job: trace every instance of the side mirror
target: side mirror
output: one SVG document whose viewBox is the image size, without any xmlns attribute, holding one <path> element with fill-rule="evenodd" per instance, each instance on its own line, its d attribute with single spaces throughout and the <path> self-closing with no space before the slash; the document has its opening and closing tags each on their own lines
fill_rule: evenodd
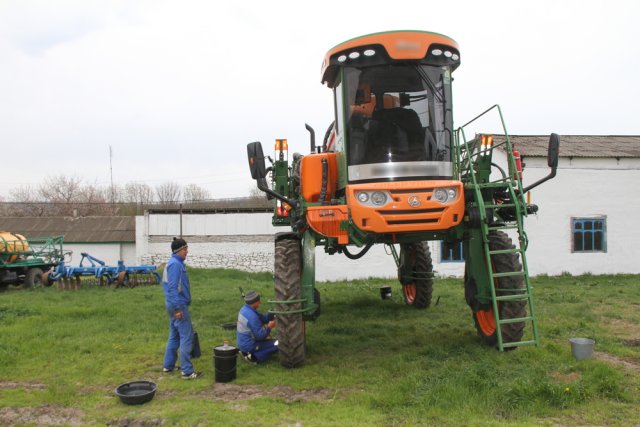
<svg viewBox="0 0 640 427">
<path fill-rule="evenodd" d="M 252 179 L 256 180 L 260 180 L 266 178 L 266 172 L 265 161 L 261 143 L 258 141 L 247 144 L 247 152 L 248 158 Z"/>
<path fill-rule="evenodd" d="M 551 168 L 551 172 L 545 177 L 528 186 L 523 188 L 521 192 L 525 193 L 536 187 L 541 184 L 555 177 L 559 158 L 559 149 L 560 139 L 558 135 L 554 133 L 551 133 L 548 148 L 548 154 L 547 158 L 548 162 L 548 166 Z"/>
<path fill-rule="evenodd" d="M 559 152 L 560 139 L 558 134 L 552 133 L 550 137 L 548 149 L 548 166 L 553 169 L 556 169 L 558 164 Z"/>
</svg>

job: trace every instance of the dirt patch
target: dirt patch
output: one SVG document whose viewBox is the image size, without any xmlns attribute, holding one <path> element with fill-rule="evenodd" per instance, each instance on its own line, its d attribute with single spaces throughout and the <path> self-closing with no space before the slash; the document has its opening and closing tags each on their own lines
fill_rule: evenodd
<svg viewBox="0 0 640 427">
<path fill-rule="evenodd" d="M 627 346 L 640 346 L 640 339 L 630 339 L 626 340 L 623 340 L 623 344 Z"/>
<path fill-rule="evenodd" d="M 640 341 L 639 331 L 636 324 L 625 320 L 617 319 L 613 319 L 609 321 L 609 329 L 613 330 L 613 335 L 620 338 L 632 341 Z"/>
<path fill-rule="evenodd" d="M 120 420 L 114 420 L 107 423 L 107 426 L 112 427 L 155 427 L 159 426 L 164 425 L 164 420 L 145 420 L 125 419 Z"/>
<path fill-rule="evenodd" d="M 558 372 L 556 372 L 552 374 L 553 381 L 557 384 L 564 384 L 577 382 L 582 376 L 581 374 L 577 372 L 573 372 L 566 374 L 562 374 Z"/>
<path fill-rule="evenodd" d="M 322 401 L 331 399 L 335 393 L 331 390 L 327 389 L 303 390 L 295 390 L 287 386 L 279 386 L 269 389 L 256 385 L 242 385 L 222 383 L 216 383 L 211 389 L 198 393 L 209 398 L 226 402 L 231 402 L 254 399 L 262 397 L 266 397 L 282 399 L 289 403 L 294 402 Z M 238 410 L 242 410 L 243 404 L 237 404 Z"/>
<path fill-rule="evenodd" d="M 601 352 L 594 352 L 594 357 L 595 359 L 623 367 L 628 370 L 633 372 L 640 373 L 640 365 L 635 361 L 631 361 L 622 359 L 607 353 Z"/>
<path fill-rule="evenodd" d="M 0 408 L 0 425 L 22 425 L 26 424 L 42 426 L 61 425 L 79 426 L 84 425 L 83 419 L 84 413 L 78 409 L 47 405 L 39 407 Z"/>
<path fill-rule="evenodd" d="M 36 383 L 22 382 L 0 381 L 0 390 L 24 389 L 27 390 L 43 390 L 48 387 L 44 384 Z"/>
</svg>

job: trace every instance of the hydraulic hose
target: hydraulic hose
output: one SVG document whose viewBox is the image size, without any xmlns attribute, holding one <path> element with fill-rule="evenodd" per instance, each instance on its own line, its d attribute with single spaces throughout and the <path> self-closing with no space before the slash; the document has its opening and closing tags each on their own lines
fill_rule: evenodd
<svg viewBox="0 0 640 427">
<path fill-rule="evenodd" d="M 358 259 L 365 255 L 368 251 L 373 245 L 373 241 L 364 247 L 362 251 L 357 254 L 351 254 L 348 250 L 346 246 L 342 246 L 342 250 L 344 254 L 348 258 L 353 260 Z"/>
</svg>

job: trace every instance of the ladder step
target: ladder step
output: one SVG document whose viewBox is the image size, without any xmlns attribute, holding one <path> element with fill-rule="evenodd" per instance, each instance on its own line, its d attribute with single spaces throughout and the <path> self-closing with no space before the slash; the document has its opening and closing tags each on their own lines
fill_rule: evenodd
<svg viewBox="0 0 640 427">
<path fill-rule="evenodd" d="M 522 288 L 512 289 L 514 288 L 507 289 L 499 288 L 495 288 L 495 292 L 497 293 L 502 292 L 519 293 L 521 295 L 525 295 L 528 293 L 527 292 L 526 288 Z"/>
<path fill-rule="evenodd" d="M 514 229 L 518 229 L 518 226 L 516 225 L 506 225 L 502 226 L 488 227 L 489 232 L 490 231 L 505 230 Z"/>
<path fill-rule="evenodd" d="M 521 341 L 517 342 L 503 343 L 503 348 L 515 347 L 522 346 L 531 346 L 538 345 L 537 341 L 533 340 L 528 340 L 530 341 Z"/>
<path fill-rule="evenodd" d="M 506 254 L 521 253 L 522 251 L 521 249 L 517 248 L 513 249 L 509 249 L 492 251 L 488 251 L 488 252 L 490 255 L 501 254 Z"/>
<path fill-rule="evenodd" d="M 524 276 L 526 274 L 522 271 L 518 271 L 520 272 L 509 272 L 497 273 L 493 273 L 493 277 L 495 278 L 506 277 L 520 276 L 520 275 Z"/>
<path fill-rule="evenodd" d="M 484 208 L 494 208 L 498 209 L 503 208 L 507 208 L 516 207 L 516 204 L 510 203 L 507 203 L 503 204 L 485 204 Z"/>
<path fill-rule="evenodd" d="M 509 187 L 509 183 L 504 181 L 501 181 L 497 182 L 483 183 L 477 184 L 478 187 L 483 188 L 507 188 Z"/>
<path fill-rule="evenodd" d="M 496 301 L 524 301 L 529 299 L 530 295 L 527 293 L 528 294 L 508 295 L 499 296 L 495 297 Z"/>
<path fill-rule="evenodd" d="M 526 316 L 528 317 L 515 318 L 509 319 L 503 319 L 499 320 L 498 324 L 505 324 L 518 323 L 528 321 L 530 321 L 534 319 L 530 316 Z"/>
</svg>

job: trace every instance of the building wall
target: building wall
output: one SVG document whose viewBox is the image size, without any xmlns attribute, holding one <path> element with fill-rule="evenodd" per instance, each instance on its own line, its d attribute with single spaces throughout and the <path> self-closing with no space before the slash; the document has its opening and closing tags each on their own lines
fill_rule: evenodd
<svg viewBox="0 0 640 427">
<path fill-rule="evenodd" d="M 546 274 L 555 275 L 565 272 L 573 274 L 640 273 L 640 264 L 637 260 L 636 242 L 640 240 L 640 229 L 633 224 L 634 214 L 640 207 L 640 191 L 636 185 L 640 180 L 640 159 L 575 159 L 561 158 L 556 177 L 531 191 L 531 202 L 539 205 L 539 213 L 525 218 L 525 227 L 529 240 L 527 255 L 529 270 L 532 275 Z M 289 227 L 272 227 L 270 213 L 238 214 L 183 215 L 181 220 L 179 215 L 147 215 L 136 219 L 136 255 L 139 263 L 161 264 L 169 258 L 171 237 L 180 235 L 180 230 L 189 243 L 190 253 L 187 264 L 195 267 L 232 268 L 249 271 L 273 271 L 274 233 L 288 231 Z M 351 260 L 340 254 L 330 256 L 321 248 L 316 248 L 316 276 L 319 281 L 377 277 L 384 277 L 395 280 L 397 276 L 395 262 L 385 246 L 375 245 L 361 260 Z M 607 253 L 572 253 L 571 217 L 607 216 Z M 435 271 L 440 276 L 463 276 L 464 262 L 440 262 L 440 242 L 429 242 Z M 529 185 L 549 173 L 545 158 L 525 159 L 524 185 Z M 497 164 L 504 164 L 504 158 L 495 158 Z"/>
<path fill-rule="evenodd" d="M 636 243 L 640 238 L 640 229 L 635 222 L 635 214 L 640 208 L 640 159 L 575 159 L 562 158 L 560 162 L 556 178 L 531 191 L 532 202 L 540 206 L 539 214 L 526 218 L 526 226 L 530 241 L 527 253 L 530 273 L 556 275 L 566 271 L 575 275 L 587 273 L 600 274 L 640 273 Z M 571 222 L 573 217 L 606 217 L 606 228 L 607 252 L 584 253 L 572 252 L 572 237 Z M 528 183 L 546 174 L 547 168 L 540 159 L 527 159 L 526 175 Z"/>
</svg>

